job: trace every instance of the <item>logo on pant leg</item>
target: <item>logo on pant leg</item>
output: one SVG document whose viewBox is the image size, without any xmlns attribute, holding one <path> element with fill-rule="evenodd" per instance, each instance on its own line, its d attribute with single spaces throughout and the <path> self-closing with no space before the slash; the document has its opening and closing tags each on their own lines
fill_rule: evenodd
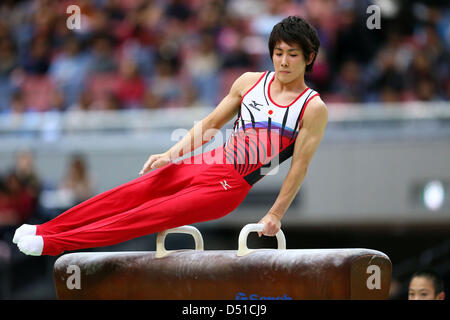
<svg viewBox="0 0 450 320">
<path fill-rule="evenodd" d="M 228 190 L 229 187 L 231 190 L 231 186 L 227 184 L 226 180 L 222 180 L 224 181 L 220 181 L 220 182 L 222 186 L 225 190 Z"/>
</svg>

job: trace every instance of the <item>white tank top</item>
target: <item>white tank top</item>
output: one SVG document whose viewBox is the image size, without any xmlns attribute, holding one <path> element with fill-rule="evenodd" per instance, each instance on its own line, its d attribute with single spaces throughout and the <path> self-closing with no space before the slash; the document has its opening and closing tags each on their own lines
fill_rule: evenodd
<svg viewBox="0 0 450 320">
<path fill-rule="evenodd" d="M 303 114 L 310 100 L 320 94 L 307 87 L 291 104 L 284 106 L 279 105 L 273 101 L 270 95 L 270 87 L 274 79 L 275 71 L 266 71 L 254 85 L 242 97 L 240 110 L 234 125 L 234 129 L 232 134 L 223 146 L 226 163 L 234 164 L 235 169 L 242 175 L 247 182 L 252 185 L 258 181 L 274 168 L 284 161 L 292 156 L 296 139 L 299 131 Z"/>
</svg>

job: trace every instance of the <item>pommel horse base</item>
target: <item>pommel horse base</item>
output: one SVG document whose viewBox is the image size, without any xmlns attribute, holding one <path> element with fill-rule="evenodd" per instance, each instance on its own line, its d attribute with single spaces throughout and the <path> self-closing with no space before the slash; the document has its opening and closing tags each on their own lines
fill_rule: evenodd
<svg viewBox="0 0 450 320">
<path fill-rule="evenodd" d="M 239 298 L 311 300 L 346 300 L 350 299 L 363 300 L 388 299 L 392 268 L 390 258 L 384 253 L 370 249 L 287 249 L 284 235 L 282 231 L 277 234 L 278 249 L 248 249 L 246 243 L 249 232 L 262 231 L 263 225 L 249 224 L 242 229 L 239 238 L 238 250 L 203 250 L 203 240 L 199 231 L 190 225 L 164 231 L 158 234 L 156 252 L 95 252 L 66 254 L 57 259 L 54 266 L 54 280 L 58 299 L 115 299 L 188 300 L 233 300 Z M 164 247 L 164 241 L 167 234 L 175 232 L 189 233 L 194 237 L 196 249 L 167 251 Z"/>
</svg>

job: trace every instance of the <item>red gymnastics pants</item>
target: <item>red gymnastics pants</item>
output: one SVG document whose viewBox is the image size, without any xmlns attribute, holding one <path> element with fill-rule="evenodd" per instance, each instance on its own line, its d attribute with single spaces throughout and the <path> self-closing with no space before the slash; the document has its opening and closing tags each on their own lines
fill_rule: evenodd
<svg viewBox="0 0 450 320">
<path fill-rule="evenodd" d="M 87 200 L 66 211 L 55 218 L 43 224 L 37 226 L 36 234 L 42 236 L 44 244 L 42 255 L 58 255 L 65 251 L 112 245 L 138 237 L 180 226 L 219 218 L 231 212 L 243 201 L 251 187 L 230 164 L 201 164 L 180 162 L 169 164 Z M 197 161 L 192 156 L 190 161 Z"/>
</svg>

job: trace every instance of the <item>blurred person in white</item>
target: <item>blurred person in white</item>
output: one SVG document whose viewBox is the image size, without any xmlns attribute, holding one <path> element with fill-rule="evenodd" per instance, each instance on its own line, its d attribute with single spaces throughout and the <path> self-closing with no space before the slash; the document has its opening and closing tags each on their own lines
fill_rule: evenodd
<svg viewBox="0 0 450 320">
<path fill-rule="evenodd" d="M 206 105 L 214 105 L 216 102 L 216 94 L 218 90 L 218 80 L 220 60 L 215 49 L 215 41 L 212 35 L 208 34 L 202 34 L 197 43 L 193 49 L 191 54 L 185 61 L 185 66 L 189 75 L 192 79 L 195 87 L 200 96 L 199 97 L 202 102 Z"/>
<path fill-rule="evenodd" d="M 69 156 L 66 169 L 62 176 L 61 180 L 55 184 L 52 184 L 42 192 L 40 199 L 40 203 L 42 207 L 42 217 L 45 219 L 55 217 L 63 211 L 84 201 L 92 196 L 94 192 L 94 183 L 89 171 L 85 155 L 78 153 L 74 153 Z"/>
<path fill-rule="evenodd" d="M 65 40 L 62 53 L 57 56 L 52 60 L 49 71 L 49 75 L 60 90 L 64 93 L 67 105 L 71 105 L 76 102 L 79 95 L 84 90 L 84 82 L 88 71 L 89 61 L 89 56 L 82 51 L 81 42 L 75 35 L 70 35 L 65 38 Z"/>
<path fill-rule="evenodd" d="M 64 190 L 70 193 L 70 197 L 73 201 L 72 205 L 75 205 L 84 201 L 91 197 L 94 193 L 93 188 L 93 182 L 89 172 L 85 157 L 81 154 L 73 154 L 70 159 L 69 167 L 60 185 L 60 189 Z"/>
<path fill-rule="evenodd" d="M 240 14 L 244 16 L 249 15 L 253 15 L 253 19 L 251 20 L 252 28 L 257 34 L 264 36 L 264 38 L 268 38 L 272 30 L 273 26 L 277 24 L 283 17 L 292 13 L 299 12 L 299 8 L 296 2 L 291 0 L 268 0 L 264 1 L 245 1 L 248 5 L 238 4 L 242 1 L 234 1 L 235 10 L 240 11 Z M 259 14 L 257 14 L 259 9 L 260 10 Z"/>
<path fill-rule="evenodd" d="M 413 274 L 409 283 L 408 300 L 445 300 L 444 284 L 441 277 L 438 273 L 433 270 L 429 269 L 424 269 L 417 272 Z"/>
</svg>

